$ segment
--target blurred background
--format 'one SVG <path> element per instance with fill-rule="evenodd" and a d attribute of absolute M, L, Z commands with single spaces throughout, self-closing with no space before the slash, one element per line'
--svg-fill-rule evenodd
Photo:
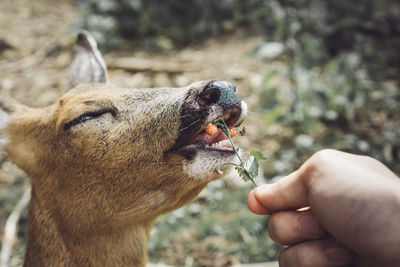
<path fill-rule="evenodd" d="M 184 1 L 140 0 L 0 0 L 0 90 L 31 106 L 43 107 L 52 103 L 65 92 L 73 42 L 79 30 L 86 29 L 96 38 L 109 68 L 111 83 L 127 87 L 184 86 L 194 81 L 215 78 L 232 81 L 237 85 L 240 95 L 249 105 L 250 113 L 245 123 L 248 133 L 246 137 L 236 138 L 243 149 L 259 148 L 271 157 L 262 165 L 257 184 L 272 182 L 294 170 L 315 151 L 328 147 L 375 157 L 399 174 L 400 170 L 400 2 L 396 0 L 336 0 L 188 0 Z M 246 195 L 252 188 L 231 172 L 226 179 L 212 182 L 195 202 L 160 218 L 155 225 L 148 248 L 150 262 L 161 262 L 175 266 L 231 266 L 238 263 L 257 263 L 275 260 L 279 249 L 267 236 L 267 217 L 253 215 L 246 208 Z M 6 220 L 29 183 L 27 177 L 3 156 L 0 161 L 0 237 Z M 19 228 L 10 266 L 21 266 L 26 238 L 26 214 L 19 221 Z"/>

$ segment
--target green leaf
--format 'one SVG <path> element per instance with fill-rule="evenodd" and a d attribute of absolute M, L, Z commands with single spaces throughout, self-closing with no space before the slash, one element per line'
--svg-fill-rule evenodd
<path fill-rule="evenodd" d="M 256 178 L 258 174 L 259 165 L 257 159 L 253 158 L 253 160 L 250 166 L 249 170 L 250 174 L 254 177 L 252 178 Z"/>
<path fill-rule="evenodd" d="M 251 173 L 250 173 L 245 169 L 243 169 L 243 174 L 242 179 L 245 181 L 249 181 L 249 180 L 253 181 L 253 177 L 252 177 Z"/>
<path fill-rule="evenodd" d="M 247 175 L 245 173 L 244 168 L 242 168 L 238 170 L 238 173 L 241 178 L 246 182 L 249 180 L 249 176 L 248 178 Z"/>
<path fill-rule="evenodd" d="M 242 137 L 246 132 L 246 128 L 244 127 L 241 129 L 239 129 L 239 133 Z"/>
<path fill-rule="evenodd" d="M 254 149 L 249 153 L 257 160 L 268 160 L 268 157 L 264 155 L 264 153 L 258 149 Z"/>

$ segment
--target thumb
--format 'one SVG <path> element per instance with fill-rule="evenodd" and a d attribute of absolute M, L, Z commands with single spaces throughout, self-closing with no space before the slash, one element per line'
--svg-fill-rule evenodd
<path fill-rule="evenodd" d="M 308 185 L 306 179 L 303 178 L 302 171 L 298 170 L 283 178 L 274 184 L 267 184 L 259 186 L 254 190 L 254 198 L 267 210 L 273 211 L 282 210 L 295 209 L 305 207 L 309 205 L 308 196 Z"/>

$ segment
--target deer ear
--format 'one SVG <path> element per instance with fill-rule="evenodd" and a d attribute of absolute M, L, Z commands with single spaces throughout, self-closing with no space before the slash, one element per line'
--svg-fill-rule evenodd
<path fill-rule="evenodd" d="M 2 151 L 3 153 L 3 149 L 6 142 L 5 133 L 6 127 L 8 123 L 10 115 L 19 110 L 19 109 L 24 106 L 12 98 L 3 94 L 0 94 L 0 155 Z"/>
<path fill-rule="evenodd" d="M 99 83 L 108 83 L 107 70 L 106 65 L 97 47 L 97 44 L 94 38 L 87 32 L 80 32 L 78 35 L 77 40 L 75 44 L 73 58 L 68 79 L 68 85 L 69 89 L 73 88 L 80 83 L 90 83 L 94 82 Z"/>
<path fill-rule="evenodd" d="M 6 142 L 5 137 L 5 128 L 7 124 L 9 117 L 8 113 L 6 113 L 1 107 L 0 110 L 0 155 L 2 154 L 3 150 L 4 147 Z"/>

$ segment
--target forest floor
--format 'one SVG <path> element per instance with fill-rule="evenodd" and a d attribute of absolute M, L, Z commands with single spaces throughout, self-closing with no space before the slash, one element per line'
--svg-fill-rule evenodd
<path fill-rule="evenodd" d="M 162 216 L 155 226 L 149 246 L 149 259 L 154 262 L 163 262 L 177 266 L 230 266 L 239 262 L 259 262 L 276 259 L 277 248 L 266 234 L 266 218 L 250 214 L 245 205 L 246 196 L 251 187 L 239 182 L 237 177 L 232 174 L 230 178 L 210 184 L 195 202 L 168 215 Z M 28 106 L 41 107 L 51 104 L 66 92 L 67 76 L 71 59 L 71 53 L 76 34 L 71 32 L 71 25 L 79 19 L 79 13 L 73 1 L 27 0 L 1 0 L 0 5 L 0 92 L 9 94 Z M 251 52 L 262 37 L 249 37 L 239 33 L 218 39 L 212 39 L 181 50 L 152 54 L 125 48 L 124 51 L 114 51 L 105 55 L 106 63 L 122 56 L 145 60 L 156 66 L 165 63 L 172 63 L 184 68 L 182 72 L 170 73 L 163 68 L 144 71 L 128 71 L 121 69 L 110 69 L 109 75 L 111 83 L 125 87 L 137 88 L 150 87 L 183 86 L 195 81 L 215 78 L 233 81 L 237 86 L 240 96 L 248 103 L 250 112 L 245 124 L 249 133 L 247 138 L 242 138 L 238 143 L 245 149 L 256 147 L 264 151 L 275 151 L 279 145 L 272 140 L 267 139 L 267 133 L 275 130 L 265 125 L 263 117 L 256 112 L 258 103 L 257 90 L 266 74 L 273 68 L 281 68 L 282 64 L 278 62 L 266 62 L 251 56 Z M 7 219 L 29 182 L 24 173 L 3 157 L 0 164 L 0 237 Z M 16 266 L 20 265 L 26 239 L 26 213 L 19 222 L 19 230 L 11 265 Z"/>

